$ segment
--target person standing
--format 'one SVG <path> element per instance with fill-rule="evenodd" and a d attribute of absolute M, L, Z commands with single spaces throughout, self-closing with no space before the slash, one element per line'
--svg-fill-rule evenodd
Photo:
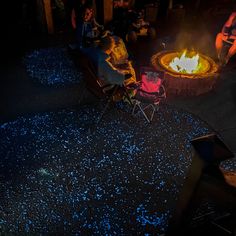
<path fill-rule="evenodd" d="M 83 47 L 83 39 L 84 21 L 89 21 L 89 17 L 92 17 L 92 11 L 91 14 L 87 14 L 90 13 L 87 9 L 92 9 L 93 5 L 93 1 L 89 0 L 75 0 L 73 4 L 73 6 L 71 14 L 71 18 L 72 28 L 75 29 L 76 36 L 76 42 L 78 47 L 81 48 Z"/>

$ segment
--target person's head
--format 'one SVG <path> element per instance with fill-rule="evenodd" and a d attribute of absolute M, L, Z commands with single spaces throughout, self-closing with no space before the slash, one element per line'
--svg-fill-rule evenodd
<path fill-rule="evenodd" d="M 101 38 L 101 40 L 98 46 L 100 49 L 108 54 L 110 54 L 111 53 L 115 46 L 115 42 L 113 38 L 114 37 L 109 36 L 105 36 L 107 37 Z"/>
<path fill-rule="evenodd" d="M 87 22 L 91 20 L 93 16 L 93 9 L 89 7 L 86 7 L 84 10 L 83 14 L 83 18 L 84 22 Z"/>

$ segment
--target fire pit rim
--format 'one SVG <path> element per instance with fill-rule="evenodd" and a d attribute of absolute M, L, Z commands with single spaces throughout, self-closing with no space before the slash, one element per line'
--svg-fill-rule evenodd
<path fill-rule="evenodd" d="M 163 65 L 160 60 L 161 60 L 163 54 L 164 55 L 174 53 L 180 53 L 176 50 L 164 50 L 155 54 L 151 57 L 151 63 L 154 67 L 155 68 L 159 70 L 163 70 L 167 73 L 174 76 L 183 78 L 194 79 L 194 78 L 211 77 L 211 75 L 214 75 L 218 73 L 219 67 L 211 57 L 201 54 L 203 53 L 198 53 L 203 59 L 208 61 L 209 65 L 209 69 L 206 71 L 202 73 L 201 72 L 192 74 L 174 71 Z"/>
<path fill-rule="evenodd" d="M 151 63 L 155 69 L 160 70 L 164 72 L 164 77 L 166 89 L 168 94 L 178 95 L 185 96 L 197 96 L 208 92 L 215 88 L 218 81 L 220 77 L 219 68 L 212 58 L 204 55 L 207 59 L 210 65 L 208 72 L 201 73 L 195 74 L 185 74 L 177 72 L 171 72 L 162 65 L 161 67 L 158 56 L 159 58 L 162 55 L 171 52 L 176 52 L 176 50 L 165 50 L 154 54 L 151 58 Z"/>

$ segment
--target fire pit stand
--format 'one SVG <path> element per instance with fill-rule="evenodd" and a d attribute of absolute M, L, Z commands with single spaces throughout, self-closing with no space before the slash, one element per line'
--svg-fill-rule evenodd
<path fill-rule="evenodd" d="M 207 56 L 199 54 L 200 58 L 203 68 L 200 72 L 192 74 L 183 73 L 179 72 L 175 72 L 174 70 L 169 67 L 169 62 L 176 56 L 180 54 L 175 51 L 162 51 L 152 56 L 151 61 L 152 65 L 158 70 L 164 71 L 165 73 L 166 89 L 169 94 L 189 96 L 197 96 L 203 94 L 212 90 L 215 86 L 219 79 L 218 66 L 214 61 L 214 60 Z"/>

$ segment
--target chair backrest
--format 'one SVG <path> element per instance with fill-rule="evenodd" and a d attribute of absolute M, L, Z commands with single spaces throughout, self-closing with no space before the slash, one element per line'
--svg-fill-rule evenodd
<path fill-rule="evenodd" d="M 159 103 L 161 100 L 166 98 L 166 94 L 164 84 L 163 86 L 164 76 L 164 72 L 155 70 L 154 68 L 145 66 L 140 68 L 140 84 L 137 90 L 136 89 L 136 93 L 135 97 L 140 101 L 147 103 Z"/>
<path fill-rule="evenodd" d="M 73 50 L 70 54 L 74 62 L 76 67 L 82 69 L 82 71 L 84 75 L 84 81 L 87 89 L 93 94 L 97 97 L 101 98 L 102 97 L 105 95 L 104 91 L 104 87 L 105 85 L 102 80 L 99 79 L 96 66 L 94 64 L 87 54 L 82 52 L 81 50 Z"/>
<path fill-rule="evenodd" d="M 150 67 L 141 67 L 140 70 L 140 74 L 141 84 L 140 89 L 144 91 L 144 92 L 151 93 L 159 92 L 160 88 L 163 83 L 164 77 L 164 72 L 155 70 L 154 68 Z"/>
<path fill-rule="evenodd" d="M 102 118 L 107 110 L 108 106 L 114 101 L 115 101 L 115 95 L 119 92 L 118 90 L 120 86 L 118 85 L 107 84 L 106 82 L 98 78 L 98 71 L 95 65 L 91 59 L 86 54 L 79 50 L 74 50 L 76 51 L 71 51 L 69 52 L 76 67 L 82 69 L 84 76 L 84 84 L 89 91 L 94 95 L 100 99 L 105 98 L 107 101 L 100 115 L 96 120 L 95 124 L 98 125 L 102 119 Z M 86 88 L 84 87 L 80 86 L 84 89 Z M 83 90 L 82 93 L 83 95 Z"/>
<path fill-rule="evenodd" d="M 153 120 L 154 114 L 155 112 L 159 110 L 159 106 L 162 101 L 166 98 L 166 94 L 164 85 L 162 84 L 164 79 L 164 73 L 156 70 L 151 67 L 141 67 L 140 70 L 140 80 L 134 95 L 132 98 L 133 100 L 133 107 L 132 114 L 134 115 L 140 112 L 145 118 L 148 123 L 149 123 Z M 147 109 L 148 113 L 145 113 Z"/>

